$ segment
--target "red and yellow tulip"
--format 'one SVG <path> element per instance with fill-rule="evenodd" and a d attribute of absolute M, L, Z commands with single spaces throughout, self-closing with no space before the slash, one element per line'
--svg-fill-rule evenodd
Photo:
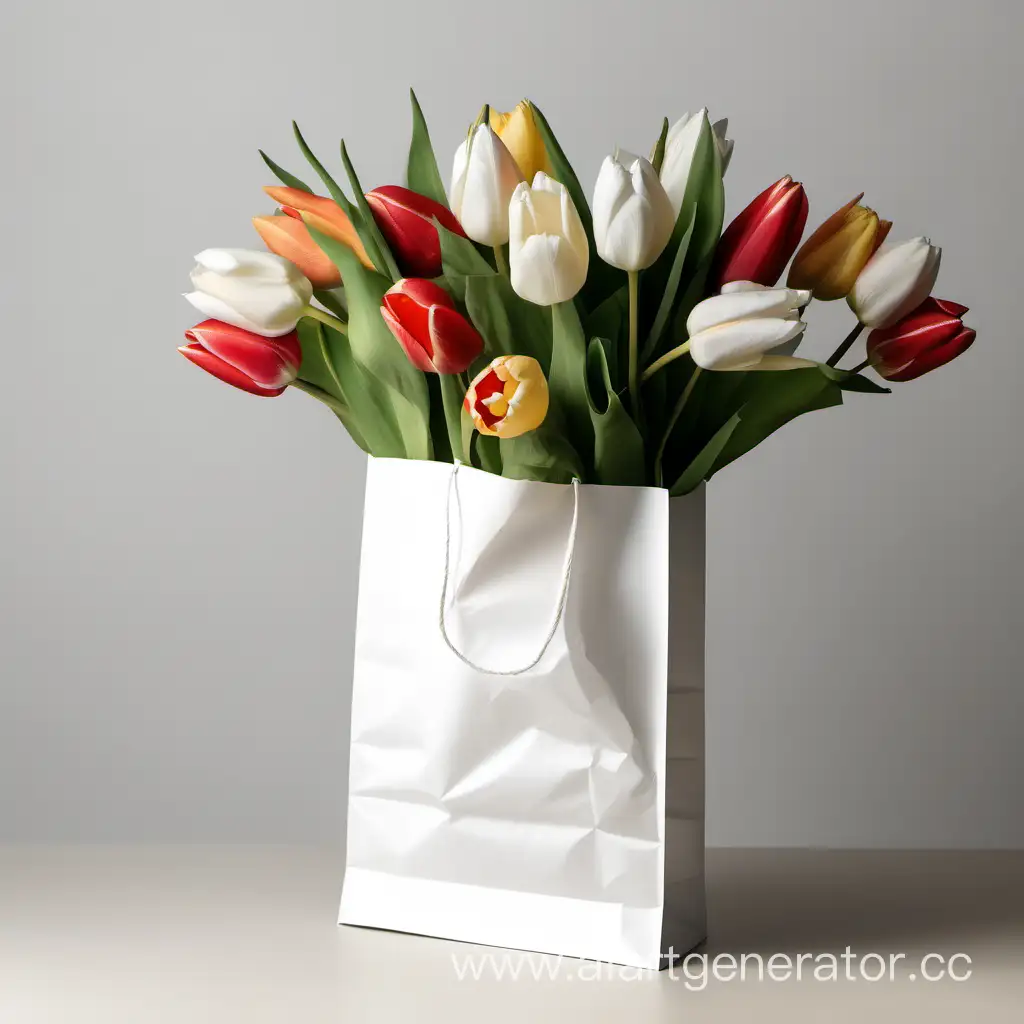
<path fill-rule="evenodd" d="M 515 355 L 498 357 L 473 380 L 463 402 L 480 434 L 505 438 L 517 437 L 540 426 L 547 414 L 549 402 L 548 386 L 539 362 L 532 357 Z"/>

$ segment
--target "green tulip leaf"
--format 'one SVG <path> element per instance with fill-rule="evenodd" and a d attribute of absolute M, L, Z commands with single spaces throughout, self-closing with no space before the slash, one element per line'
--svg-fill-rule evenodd
<path fill-rule="evenodd" d="M 584 318 L 585 336 L 600 338 L 605 346 L 608 365 L 614 387 L 618 392 L 627 386 L 627 365 L 626 350 L 628 343 L 628 313 L 629 307 L 628 288 L 623 286 L 611 294 Z"/>
<path fill-rule="evenodd" d="M 588 239 L 590 254 L 588 277 L 581 294 L 581 299 L 586 309 L 591 309 L 600 304 L 606 297 L 624 284 L 626 277 L 624 272 L 607 264 L 598 256 L 594 236 L 592 215 L 585 194 L 575 173 L 544 115 L 537 106 L 532 105 L 536 125 L 544 143 L 552 172 L 551 176 L 564 185 L 579 215 Z"/>
<path fill-rule="evenodd" d="M 313 194 L 313 190 L 303 181 L 286 170 L 278 164 L 262 150 L 259 150 L 260 155 L 269 168 L 284 185 L 308 193 Z"/>
<path fill-rule="evenodd" d="M 583 470 L 577 453 L 567 439 L 557 419 L 549 412 L 548 418 L 536 429 L 514 438 L 500 440 L 502 476 L 513 479 L 563 484 L 571 483 L 574 478 L 583 479 Z"/>
<path fill-rule="evenodd" d="M 329 311 L 343 321 L 347 320 L 347 307 L 343 289 L 339 287 L 334 289 L 314 289 L 314 298 Z"/>
<path fill-rule="evenodd" d="M 594 433 L 594 479 L 595 483 L 631 486 L 642 486 L 645 482 L 645 455 L 643 438 L 621 401 L 612 384 L 605 345 L 602 339 L 593 338 L 587 348 L 587 371 L 585 377 L 587 396 Z"/>
<path fill-rule="evenodd" d="M 356 204 L 360 212 L 362 227 L 360 237 L 366 247 L 366 241 L 363 237 L 364 230 L 372 240 L 374 249 L 380 254 L 384 264 L 374 261 L 377 270 L 384 270 L 390 277 L 392 282 L 398 281 L 402 276 L 395 260 L 370 208 L 355 170 L 347 151 L 344 139 L 340 144 L 341 159 L 356 199 Z"/>
<path fill-rule="evenodd" d="M 492 273 L 487 276 L 478 275 L 462 279 L 464 284 L 464 300 L 468 316 L 485 340 L 484 363 L 500 355 L 524 355 L 536 358 L 547 375 L 551 359 L 551 322 L 549 309 L 525 301 L 516 295 L 506 277 Z"/>
<path fill-rule="evenodd" d="M 407 184 L 409 188 L 436 201 L 447 208 L 448 202 L 443 181 L 440 175 L 425 118 L 414 91 L 410 89 L 410 97 L 412 109 L 413 125 L 407 165 Z"/>
<path fill-rule="evenodd" d="M 503 464 L 501 444 L 498 438 L 492 435 L 483 435 L 476 433 L 472 450 L 473 458 L 472 463 L 475 467 L 497 475 L 503 475 Z"/>
<path fill-rule="evenodd" d="M 431 459 L 430 404 L 426 376 L 412 365 L 380 315 L 381 300 L 390 283 L 387 278 L 364 266 L 348 246 L 310 227 L 311 236 L 338 268 L 344 279 L 349 309 L 348 340 L 354 360 L 367 371 L 366 376 L 385 387 L 406 451 L 406 458 Z M 342 382 L 346 379 L 338 367 Z"/>
<path fill-rule="evenodd" d="M 452 463 L 459 447 L 453 449 L 448 427 L 445 402 L 442 393 L 440 375 L 432 373 L 425 374 L 430 402 L 430 413 L 429 418 L 433 457 L 435 461 Z M 461 424 L 458 442 L 461 443 Z"/>
<path fill-rule="evenodd" d="M 552 406 L 565 424 L 572 447 L 582 458 L 587 469 L 591 466 L 594 449 L 594 426 L 591 419 L 590 401 L 587 392 L 587 344 L 576 308 L 572 300 L 552 305 L 552 342 L 551 359 L 548 381 Z"/>
<path fill-rule="evenodd" d="M 454 459 L 466 462 L 465 448 L 464 427 L 465 421 L 471 422 L 463 406 L 465 391 L 461 378 L 457 375 L 438 375 L 448 446 Z M 435 453 L 438 448 L 435 442 Z"/>
<path fill-rule="evenodd" d="M 650 161 L 655 172 L 659 174 L 663 165 L 668 135 L 670 126 L 669 120 L 666 116 L 663 120 L 661 131 L 653 149 L 652 149 Z"/>
<path fill-rule="evenodd" d="M 406 449 L 389 390 L 354 358 L 348 336 L 325 327 L 311 318 L 305 317 L 296 325 L 303 354 L 299 379 L 322 394 L 317 396 L 334 410 L 360 447 L 372 454 L 385 457 L 405 457 Z"/>
<path fill-rule="evenodd" d="M 868 378 L 856 372 L 847 370 L 841 370 L 823 363 L 819 363 L 818 368 L 820 372 L 839 386 L 843 391 L 876 394 L 891 393 L 891 388 L 887 388 Z"/>
<path fill-rule="evenodd" d="M 693 237 L 691 242 L 692 258 L 691 262 L 694 267 L 699 266 L 713 256 L 722 232 L 725 208 L 725 198 L 721 157 L 713 130 L 705 113 L 701 134 L 703 149 L 703 170 L 700 176 L 694 218 Z M 689 196 L 689 183 L 679 217 L 684 216 Z M 677 219 L 677 232 L 680 225 Z"/>
<path fill-rule="evenodd" d="M 373 232 L 364 220 L 359 208 L 352 203 L 333 177 L 315 155 L 306 142 L 297 124 L 293 121 L 293 130 L 300 149 L 305 157 L 327 188 L 331 196 L 351 222 L 360 239 L 370 261 L 379 269 L 388 266 L 376 244 Z M 370 223 L 376 226 L 371 217 Z"/>
<path fill-rule="evenodd" d="M 734 413 L 711 438 L 669 489 L 670 496 L 674 497 L 687 494 L 696 489 L 712 472 L 714 466 L 740 423 L 740 413 Z"/>
<path fill-rule="evenodd" d="M 434 224 L 439 236 L 443 273 L 452 294 L 461 301 L 465 302 L 466 284 L 467 278 L 496 276 L 494 269 L 481 254 L 472 241 L 447 229 L 435 219 Z"/>
<path fill-rule="evenodd" d="M 815 367 L 784 371 L 755 371 L 746 373 L 736 393 L 740 406 L 738 412 L 740 420 L 711 468 L 712 474 L 752 449 L 791 420 L 805 413 L 832 407 L 842 404 L 843 392 L 836 382 L 828 378 Z"/>
<path fill-rule="evenodd" d="M 659 343 L 671 319 L 677 294 L 696 220 L 696 207 L 691 212 L 689 223 L 679 237 L 667 279 L 664 284 L 660 303 L 653 324 L 641 350 L 640 361 L 642 365 L 650 362 L 654 352 L 658 350 Z M 648 284 L 646 278 L 641 278 L 641 288 Z"/>

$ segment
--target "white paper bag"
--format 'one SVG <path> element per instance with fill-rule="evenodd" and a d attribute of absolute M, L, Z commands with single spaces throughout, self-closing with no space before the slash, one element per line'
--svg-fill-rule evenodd
<path fill-rule="evenodd" d="M 667 966 L 663 953 L 683 954 L 704 938 L 703 838 L 704 492 L 670 501 L 664 489 L 521 482 L 443 463 L 369 458 L 356 631 L 346 866 L 339 922 L 650 968 Z"/>

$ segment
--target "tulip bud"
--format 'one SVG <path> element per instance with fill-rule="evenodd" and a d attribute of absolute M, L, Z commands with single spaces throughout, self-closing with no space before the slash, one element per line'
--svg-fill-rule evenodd
<path fill-rule="evenodd" d="M 963 326 L 962 318 L 969 308 L 951 301 L 928 298 L 912 312 L 891 326 L 872 331 L 867 340 L 867 354 L 874 369 L 888 381 L 903 382 L 914 379 L 950 361 L 971 346 L 976 336 L 975 330 Z"/>
<path fill-rule="evenodd" d="M 538 172 L 551 173 L 551 167 L 542 136 L 538 130 L 532 104 L 523 99 L 512 112 L 502 113 L 491 109 L 489 116 L 490 125 L 512 155 L 524 180 L 531 183 Z"/>
<path fill-rule="evenodd" d="M 293 263 L 310 281 L 315 288 L 332 288 L 341 284 L 341 276 L 336 266 L 315 243 L 302 220 L 287 216 L 254 216 L 253 224 L 269 250 Z"/>
<path fill-rule="evenodd" d="M 799 244 L 808 214 L 808 201 L 802 185 L 785 176 L 754 199 L 725 230 L 719 242 L 709 284 L 715 291 L 731 281 L 751 281 L 770 287 L 775 285 Z"/>
<path fill-rule="evenodd" d="M 184 295 L 189 302 L 207 316 L 267 337 L 278 337 L 292 332 L 312 297 L 312 285 L 293 263 L 275 254 L 241 249 L 207 249 L 196 256 L 197 265 L 190 274 L 195 291 Z"/>
<path fill-rule="evenodd" d="M 424 372 L 446 374 L 459 373 L 467 369 L 483 351 L 483 340 L 471 323 L 458 312 L 454 302 L 446 291 L 434 282 L 424 279 L 401 279 L 384 294 L 381 307 L 381 315 L 415 367 Z"/>
<path fill-rule="evenodd" d="M 373 268 L 361 241 L 351 222 L 340 206 L 331 199 L 310 194 L 299 189 L 282 186 L 265 186 L 263 191 L 280 205 L 283 213 L 346 245 L 354 251 L 365 267 Z"/>
<path fill-rule="evenodd" d="M 509 240 L 509 202 L 518 183 L 523 180 L 514 158 L 489 125 L 479 124 L 471 137 L 461 144 L 455 155 L 450 193 L 452 211 L 470 239 L 482 244 L 493 247 L 504 245 Z"/>
<path fill-rule="evenodd" d="M 832 300 L 844 297 L 850 292 L 861 270 L 881 244 L 891 227 L 891 222 L 881 221 L 873 210 L 860 205 L 861 193 L 832 215 L 816 229 L 799 250 L 791 267 L 787 282 L 789 287 L 807 289 L 819 300 Z"/>
<path fill-rule="evenodd" d="M 676 218 L 671 202 L 649 160 L 617 150 L 614 156 L 605 157 L 596 182 L 593 200 L 593 227 L 597 252 L 605 262 L 620 269 L 635 272 L 651 266 L 662 253 L 672 233 Z"/>
<path fill-rule="evenodd" d="M 530 356 L 505 355 L 497 358 L 472 381 L 463 404 L 472 417 L 475 427 L 481 434 L 506 438 L 517 437 L 539 426 L 546 417 L 549 401 L 548 385 L 539 363 Z"/>
<path fill-rule="evenodd" d="M 796 289 L 770 289 L 753 282 L 732 282 L 723 287 L 722 294 L 708 298 L 695 306 L 688 317 L 689 351 L 697 365 L 707 370 L 724 371 L 753 370 L 786 370 L 816 365 L 811 361 L 791 355 L 807 325 L 799 319 L 799 309 L 810 301 L 810 292 Z"/>
<path fill-rule="evenodd" d="M 465 238 L 465 233 L 451 211 L 434 200 L 401 186 L 386 185 L 377 187 L 365 196 L 375 220 L 403 274 L 410 277 L 432 278 L 441 275 L 442 267 L 439 236 L 434 223 L 435 219 L 448 230 Z"/>
<path fill-rule="evenodd" d="M 930 239 L 918 237 L 894 246 L 883 246 L 870 259 L 861 272 L 848 296 L 848 303 L 860 322 L 872 328 L 888 327 L 916 309 L 930 294 L 937 278 L 941 259 L 941 249 L 930 244 Z"/>
<path fill-rule="evenodd" d="M 538 173 L 531 186 L 524 181 L 517 186 L 510 202 L 510 276 L 512 287 L 520 297 L 539 305 L 547 306 L 573 298 L 585 284 L 589 263 L 589 243 L 579 215 L 565 187 L 544 173 Z"/>
<path fill-rule="evenodd" d="M 685 113 L 669 130 L 666 137 L 664 156 L 660 171 L 660 179 L 672 203 L 677 217 L 683 203 L 697 145 L 707 113 L 707 109 L 701 109 L 695 114 Z M 712 125 L 712 134 L 719 153 L 723 176 L 730 161 L 734 143 L 726 138 L 728 119 L 723 119 Z"/>
<path fill-rule="evenodd" d="M 301 363 L 301 349 L 298 337 L 294 331 L 279 337 L 269 338 L 214 319 L 207 319 L 184 333 L 189 343 L 178 349 L 184 356 L 219 379 L 251 394 L 267 397 L 278 396 L 296 379 Z"/>

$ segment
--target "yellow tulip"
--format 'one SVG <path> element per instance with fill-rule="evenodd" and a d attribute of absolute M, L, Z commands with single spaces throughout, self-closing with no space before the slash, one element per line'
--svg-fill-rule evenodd
<path fill-rule="evenodd" d="M 511 112 L 503 113 L 490 109 L 490 126 L 511 153 L 526 181 L 531 184 L 536 173 L 542 171 L 550 175 L 551 168 L 544 142 L 537 127 L 533 108 L 529 101 L 523 100 Z"/>
<path fill-rule="evenodd" d="M 473 380 L 466 394 L 464 405 L 472 418 L 476 428 L 481 434 L 503 438 L 517 437 L 539 426 L 546 417 L 549 403 L 548 386 L 539 362 L 532 357 L 513 355 L 497 357 Z"/>
<path fill-rule="evenodd" d="M 880 245 L 891 227 L 891 222 L 880 220 L 875 211 L 860 205 L 861 193 L 833 214 L 814 231 L 797 253 L 788 276 L 788 287 L 811 290 L 814 297 L 820 300 L 833 300 L 847 296 L 864 266 Z"/>

